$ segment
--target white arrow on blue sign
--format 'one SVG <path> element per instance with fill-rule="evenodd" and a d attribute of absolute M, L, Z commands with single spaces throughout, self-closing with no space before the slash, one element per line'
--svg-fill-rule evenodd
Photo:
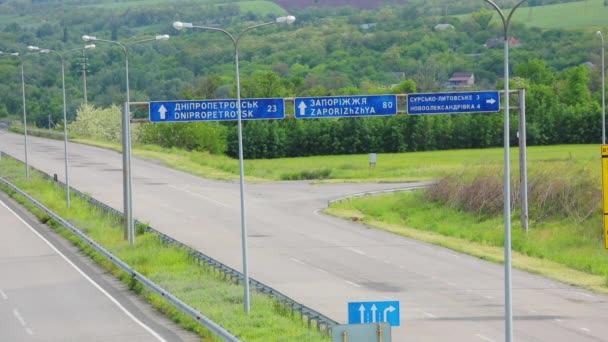
<path fill-rule="evenodd" d="M 481 91 L 477 92 L 463 92 L 441 93 L 428 93 L 408 94 L 408 114 L 412 115 L 427 114 L 443 114 L 466 113 L 497 112 L 500 110 L 500 99 L 498 91 Z"/>
<path fill-rule="evenodd" d="M 149 121 L 155 123 L 168 122 L 214 121 L 225 121 L 238 120 L 237 100 L 231 99 L 223 99 L 221 100 L 204 100 L 182 101 L 156 101 L 150 102 L 149 109 Z M 285 107 L 283 98 L 266 98 L 262 99 L 241 99 L 241 120 L 269 119 L 283 119 L 285 116 Z"/>
<path fill-rule="evenodd" d="M 362 95 L 360 96 L 342 96 L 320 97 L 296 97 L 294 102 L 295 108 L 295 117 L 300 119 L 321 118 L 357 117 L 370 116 L 384 116 L 397 114 L 397 100 L 396 95 Z"/>
<path fill-rule="evenodd" d="M 377 302 L 348 302 L 348 323 L 351 324 L 376 323 L 388 322 L 393 326 L 400 326 L 400 306 L 399 301 L 381 301 Z"/>

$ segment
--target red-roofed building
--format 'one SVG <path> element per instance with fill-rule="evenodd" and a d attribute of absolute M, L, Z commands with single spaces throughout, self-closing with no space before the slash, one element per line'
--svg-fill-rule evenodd
<path fill-rule="evenodd" d="M 448 81 L 448 86 L 451 87 L 457 88 L 458 87 L 471 87 L 475 85 L 475 78 L 473 73 L 467 72 L 455 72 L 452 76 Z"/>

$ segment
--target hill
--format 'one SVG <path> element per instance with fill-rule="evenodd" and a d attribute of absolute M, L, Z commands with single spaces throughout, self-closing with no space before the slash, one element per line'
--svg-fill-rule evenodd
<path fill-rule="evenodd" d="M 350 6 L 362 9 L 371 9 L 378 8 L 384 5 L 394 3 L 405 4 L 409 1 L 386 0 L 275 0 L 273 1 L 285 9 L 302 9 L 310 7 L 329 7 Z"/>

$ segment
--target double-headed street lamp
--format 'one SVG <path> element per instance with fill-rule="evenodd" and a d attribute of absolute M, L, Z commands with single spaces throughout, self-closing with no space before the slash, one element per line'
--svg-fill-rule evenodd
<path fill-rule="evenodd" d="M 27 127 L 26 103 L 25 98 L 24 68 L 23 58 L 17 53 L 4 53 L 0 51 L 0 55 L 12 56 L 16 57 L 20 60 L 21 66 L 21 72 L 22 94 L 22 103 L 23 113 L 24 135 L 25 156 L 26 174 L 26 179 L 29 180 L 29 174 L 28 151 Z"/>
<path fill-rule="evenodd" d="M 68 145 L 67 122 L 66 94 L 65 83 L 65 65 L 64 54 L 68 52 L 80 50 L 81 48 L 72 49 L 61 52 L 55 50 L 49 49 L 42 49 L 38 47 L 34 46 L 28 46 L 29 51 L 36 51 L 39 53 L 55 53 L 60 59 L 61 63 L 62 83 L 63 105 L 63 117 L 64 139 L 64 149 L 65 171 L 66 193 L 66 202 L 68 209 L 70 206 L 70 191 L 68 159 Z M 95 48 L 94 43 L 89 45 L 85 45 L 83 49 Z"/>
<path fill-rule="evenodd" d="M 124 52 L 125 58 L 126 88 L 126 102 L 123 109 L 122 122 L 122 139 L 123 161 L 123 204 L 125 219 L 125 238 L 128 239 L 130 244 L 134 246 L 135 240 L 134 221 L 132 209 L 132 193 L 131 158 L 130 117 L 129 113 L 130 99 L 129 77 L 128 50 L 124 44 L 116 41 L 102 39 L 89 35 L 83 35 L 82 38 L 85 42 L 92 41 L 106 42 L 120 46 Z M 168 40 L 170 35 L 158 35 L 153 38 L 145 39 L 126 44 L 130 45 L 150 41 L 161 40 Z"/>
<path fill-rule="evenodd" d="M 601 31 L 597 31 L 596 34 L 600 37 L 601 41 L 601 65 L 602 71 L 601 69 L 602 85 L 602 144 L 606 144 L 606 134 L 605 109 L 606 111 L 605 104 L 605 61 L 604 57 L 605 51 L 605 43 L 603 35 Z"/>
<path fill-rule="evenodd" d="M 512 311 L 511 295 L 512 291 L 511 268 L 511 218 L 510 197 L 511 193 L 510 188 L 510 154 L 509 150 L 510 146 L 509 131 L 509 96 L 509 43 L 508 32 L 511 18 L 516 9 L 526 0 L 519 1 L 511 10 L 507 17 L 496 3 L 491 0 L 484 0 L 488 3 L 499 13 L 503 24 L 504 38 L 504 97 L 505 101 L 504 106 L 504 195 L 503 199 L 504 203 L 505 247 L 504 246 L 505 278 L 505 341 L 511 342 L 513 330 L 512 325 L 513 318 Z M 527 187 L 526 183 L 522 178 L 522 190 L 527 192 Z M 526 132 L 520 132 L 521 135 Z"/>
<path fill-rule="evenodd" d="M 173 23 L 173 27 L 178 30 L 186 28 L 196 28 L 221 32 L 228 36 L 232 42 L 234 49 L 235 71 L 235 77 L 237 89 L 237 114 L 238 136 L 239 157 L 240 171 L 240 193 L 241 215 L 242 239 L 242 244 L 244 296 L 244 309 L 247 315 L 250 311 L 249 284 L 247 249 L 247 232 L 245 214 L 245 202 L 244 193 L 245 189 L 242 132 L 241 103 L 240 90 L 239 60 L 238 53 L 238 44 L 244 33 L 253 29 L 279 23 L 291 24 L 297 19 L 292 15 L 276 18 L 275 21 L 258 24 L 246 28 L 239 32 L 236 36 L 223 29 L 215 27 L 193 25 L 192 23 L 186 23 L 177 21 Z"/>

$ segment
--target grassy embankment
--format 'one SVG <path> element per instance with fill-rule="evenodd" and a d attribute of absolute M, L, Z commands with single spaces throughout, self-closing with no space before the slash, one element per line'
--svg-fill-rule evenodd
<path fill-rule="evenodd" d="M 571 215 L 552 215 L 549 208 L 538 208 L 530 204 L 530 228 L 528 236 L 521 231 L 517 207 L 513 216 L 513 245 L 515 266 L 565 282 L 600 291 L 607 291 L 606 280 L 608 273 L 608 253 L 603 249 L 601 215 L 597 198 L 585 198 L 587 189 L 565 189 L 556 187 L 581 178 L 590 180 L 592 189 L 600 189 L 599 147 L 595 145 L 531 147 L 527 151 L 531 186 L 535 186 L 535 179 L 555 180 L 547 187 L 557 189 L 559 200 L 575 206 L 577 201 L 592 201 L 590 217 L 583 209 L 571 208 Z M 366 224 L 398 234 L 430 242 L 496 262 L 503 261 L 504 228 L 501 213 L 490 215 L 466 212 L 457 206 L 429 202 L 422 193 L 407 193 L 354 200 L 333 205 L 325 212 L 349 219 L 362 219 Z M 503 149 L 441 151 L 378 155 L 378 164 L 374 170 L 369 170 L 367 155 L 310 157 L 302 158 L 246 161 L 246 172 L 250 180 L 285 180 L 285 175 L 312 174 L 324 169 L 329 170 L 328 181 L 406 181 L 435 179 L 448 175 L 492 174 L 501 177 L 503 161 Z M 238 161 L 224 157 L 153 147 L 135 148 L 135 155 L 161 161 L 170 166 L 207 177 L 226 179 L 235 178 L 238 174 Z M 518 173 L 518 150 L 514 148 L 511 155 L 514 179 Z M 496 193 L 501 201 L 501 187 Z M 546 200 L 545 206 L 556 205 Z"/>
<path fill-rule="evenodd" d="M 513 22 L 522 23 L 528 26 L 548 29 L 567 28 L 580 28 L 584 27 L 595 28 L 599 28 L 608 26 L 608 6 L 603 5 L 603 0 L 589 0 L 585 1 L 580 1 L 539 6 L 518 8 L 513 16 Z M 500 24 L 500 19 L 497 14 L 493 18 L 492 22 L 496 25 Z M 462 20 L 469 19 L 470 14 L 454 16 Z M 508 14 L 510 9 L 502 9 Z M 590 34 L 594 34 L 596 30 L 591 30 Z"/>
<path fill-rule="evenodd" d="M 293 315 L 281 304 L 266 296 L 255 293 L 251 294 L 251 312 L 249 316 L 244 314 L 242 286 L 225 279 L 223 275 L 204 265 L 199 264 L 184 251 L 164 244 L 153 234 L 139 232 L 135 247 L 131 247 L 123 238 L 122 225 L 115 219 L 106 215 L 79 198 L 73 197 L 71 209 L 66 208 L 64 190 L 41 178 L 36 172 L 32 172 L 29 183 L 23 179 L 23 165 L 3 157 L 0 161 L 0 176 L 10 179 L 16 185 L 39 200 L 56 213 L 67 219 L 93 239 L 155 282 L 244 340 L 251 341 L 326 341 L 330 338 L 324 334 L 307 328 L 306 324 L 297 314 Z M 201 328 L 198 324 L 169 305 L 160 297 L 147 291 L 133 281 L 130 276 L 119 270 L 108 261 L 39 211 L 35 209 L 29 208 L 58 232 L 79 246 L 85 253 L 110 270 L 134 290 L 147 298 L 154 306 L 185 327 L 198 333 L 207 341 L 211 340 L 210 333 Z"/>

